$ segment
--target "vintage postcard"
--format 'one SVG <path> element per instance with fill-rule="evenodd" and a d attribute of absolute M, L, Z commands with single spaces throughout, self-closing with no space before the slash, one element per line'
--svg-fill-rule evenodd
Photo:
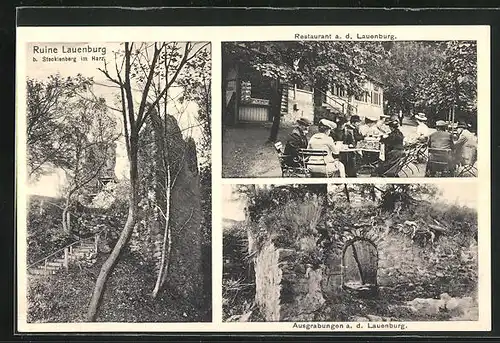
<path fill-rule="evenodd" d="M 17 32 L 16 168 L 17 178 L 17 331 L 23 332 L 357 332 L 487 331 L 491 329 L 490 221 L 490 35 L 488 26 L 320 26 L 274 27 L 18 27 Z"/>

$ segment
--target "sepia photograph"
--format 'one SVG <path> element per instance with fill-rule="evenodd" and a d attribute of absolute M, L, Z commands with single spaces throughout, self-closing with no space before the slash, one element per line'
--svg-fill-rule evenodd
<path fill-rule="evenodd" d="M 332 41 L 296 40 L 290 41 L 222 42 L 222 158 L 224 178 L 304 177 L 477 177 L 477 171 L 477 42 L 460 40 L 435 41 Z"/>
<path fill-rule="evenodd" d="M 26 113 L 18 113 L 18 121 L 26 124 L 26 181 L 22 188 L 26 195 L 26 218 L 19 218 L 26 230 L 18 234 L 25 239 L 26 265 L 20 265 L 20 285 L 26 285 L 26 299 L 18 299 L 25 310 L 18 315 L 29 323 L 120 322 L 208 322 L 212 320 L 211 267 L 211 42 L 156 41 L 109 43 L 98 42 L 64 43 L 26 43 L 25 93 Z"/>
<path fill-rule="evenodd" d="M 491 329 L 490 242 L 490 63 L 489 28 L 476 26 L 439 27 L 263 26 L 176 26 L 106 27 L 19 27 L 16 32 L 16 280 L 16 330 L 20 333 L 83 333 L 168 334 L 228 333 L 402 332 L 486 331 Z"/>
<path fill-rule="evenodd" d="M 275 185 L 253 184 L 224 185 L 222 190 L 223 216 L 223 321 L 228 322 L 294 322 L 293 327 L 301 328 L 301 321 L 322 328 L 321 323 L 369 322 L 365 328 L 405 329 L 403 322 L 459 321 L 464 323 L 478 320 L 478 190 L 475 182 L 456 184 L 285 184 Z"/>

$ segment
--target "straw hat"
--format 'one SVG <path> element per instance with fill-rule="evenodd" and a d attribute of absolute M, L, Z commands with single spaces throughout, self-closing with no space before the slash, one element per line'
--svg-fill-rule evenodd
<path fill-rule="evenodd" d="M 337 125 L 332 121 L 325 119 L 321 119 L 319 122 L 319 124 L 327 127 L 333 130 L 334 129 L 336 129 Z"/>
<path fill-rule="evenodd" d="M 365 116 L 365 119 L 367 119 L 371 121 L 377 121 L 381 118 L 377 115 L 371 114 L 369 114 Z"/>
<path fill-rule="evenodd" d="M 438 120 L 436 123 L 436 127 L 442 127 L 447 125 L 447 123 L 446 122 L 442 120 Z"/>
<path fill-rule="evenodd" d="M 415 118 L 416 120 L 425 121 L 427 120 L 427 118 L 424 113 L 417 113 L 419 114 L 415 115 Z"/>

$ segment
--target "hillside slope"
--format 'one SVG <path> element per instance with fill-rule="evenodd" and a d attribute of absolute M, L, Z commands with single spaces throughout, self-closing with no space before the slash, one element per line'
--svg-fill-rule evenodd
<path fill-rule="evenodd" d="M 209 321 L 210 319 L 206 313 L 201 313 L 194 304 L 189 303 L 171 289 L 166 289 L 154 301 L 150 295 L 154 285 L 154 275 L 140 259 L 131 254 L 124 254 L 120 259 L 111 275 L 105 290 L 101 306 L 96 321 L 101 322 L 180 322 Z M 102 254 L 92 266 L 80 269 L 76 266 L 67 271 L 62 271 L 55 275 L 45 278 L 30 279 L 29 294 L 28 322 L 82 322 L 87 308 L 98 273 L 107 256 Z"/>

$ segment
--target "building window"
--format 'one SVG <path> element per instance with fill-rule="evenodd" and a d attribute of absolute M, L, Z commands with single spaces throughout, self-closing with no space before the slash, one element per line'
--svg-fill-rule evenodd
<path fill-rule="evenodd" d="M 371 103 L 379 106 L 381 105 L 381 93 L 377 92 L 373 92 L 372 99 Z"/>
<path fill-rule="evenodd" d="M 364 102 L 369 102 L 369 97 L 370 97 L 368 92 L 366 91 L 362 92 L 364 93 L 355 96 L 355 98 L 357 101 Z"/>
<path fill-rule="evenodd" d="M 346 92 L 344 88 L 343 87 L 334 85 L 333 88 L 333 94 L 339 97 L 346 97 Z"/>

